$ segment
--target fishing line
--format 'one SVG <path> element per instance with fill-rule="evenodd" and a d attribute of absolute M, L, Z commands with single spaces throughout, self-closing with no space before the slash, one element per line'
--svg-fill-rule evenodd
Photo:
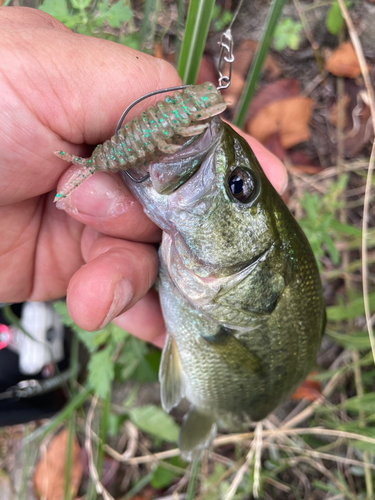
<path fill-rule="evenodd" d="M 219 57 L 217 68 L 218 74 L 218 83 L 217 90 L 222 90 L 228 88 L 231 82 L 232 64 L 235 58 L 233 52 L 233 38 L 231 29 L 235 20 L 236 19 L 244 1 L 245 0 L 240 0 L 237 6 L 236 10 L 228 27 L 222 34 L 218 44 L 220 48 Z M 156 90 L 145 94 L 132 102 L 123 112 L 117 124 L 115 131 L 115 135 L 118 135 L 118 133 L 121 128 L 125 118 L 131 109 L 136 105 L 149 97 L 159 94 L 183 89 L 192 86 L 188 84 Z M 148 172 L 144 177 L 137 179 L 129 172 L 126 169 L 123 173 L 129 177 L 134 183 L 142 183 L 151 176 Z M 225 61 L 229 64 L 228 75 L 223 75 L 221 70 Z"/>

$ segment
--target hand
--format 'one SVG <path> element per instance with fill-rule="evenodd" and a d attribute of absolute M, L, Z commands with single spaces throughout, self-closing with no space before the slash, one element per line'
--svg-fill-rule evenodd
<path fill-rule="evenodd" d="M 67 164 L 52 154 L 56 149 L 87 157 L 91 150 L 88 146 L 101 143 L 112 135 L 121 111 L 136 98 L 155 89 L 178 85 L 180 81 L 176 71 L 167 63 L 112 42 L 74 34 L 53 18 L 39 11 L 25 8 L 0 7 L 0 30 L 2 34 L 0 49 L 0 98 L 2 113 L 0 124 L 0 302 L 40 301 L 58 298 L 66 294 L 70 314 L 77 324 L 88 330 L 97 329 L 115 318 L 118 325 L 143 339 L 162 345 L 164 334 L 164 325 L 156 293 L 151 287 L 156 278 L 158 262 L 155 243 L 160 242 L 161 232 L 148 218 L 117 175 L 99 172 L 86 181 L 69 196 L 64 211 L 57 210 L 52 201 L 57 189 L 71 174 Z M 253 139 L 248 139 L 276 190 L 281 191 L 286 183 L 285 169 L 276 158 Z M 152 101 L 148 100 L 134 110 L 133 115 L 150 105 Z"/>

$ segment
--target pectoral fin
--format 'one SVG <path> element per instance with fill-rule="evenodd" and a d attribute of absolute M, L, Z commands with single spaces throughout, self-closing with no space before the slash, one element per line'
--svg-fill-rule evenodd
<path fill-rule="evenodd" d="M 177 346 L 172 336 L 168 332 L 163 349 L 159 373 L 159 380 L 161 384 L 161 401 L 163 409 L 168 412 L 174 407 L 178 405 L 183 396 L 185 391 L 183 381 L 183 376 Z"/>
<path fill-rule="evenodd" d="M 252 352 L 239 340 L 234 335 L 234 331 L 225 327 L 220 327 L 216 334 L 211 336 L 202 336 L 202 339 L 210 344 L 210 345 L 220 357 L 223 362 L 230 366 L 233 373 L 235 370 L 238 374 L 243 370 L 248 371 L 251 373 L 260 373 L 264 369 L 262 361 L 256 353 Z"/>
<path fill-rule="evenodd" d="M 185 415 L 180 432 L 178 445 L 180 449 L 183 458 L 188 461 L 199 459 L 204 450 L 210 447 L 216 435 L 217 429 L 214 417 L 200 412 L 194 407 L 192 407 L 189 412 Z"/>

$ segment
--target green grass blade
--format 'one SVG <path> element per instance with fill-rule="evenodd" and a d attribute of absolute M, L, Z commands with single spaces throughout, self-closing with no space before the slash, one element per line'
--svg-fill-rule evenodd
<path fill-rule="evenodd" d="M 197 481 L 198 475 L 198 471 L 200 464 L 201 460 L 196 460 L 192 463 L 189 481 L 187 491 L 186 500 L 194 500 Z"/>
<path fill-rule="evenodd" d="M 111 389 L 107 395 L 107 396 L 103 402 L 101 419 L 100 423 L 99 434 L 98 457 L 97 458 L 97 469 L 99 477 L 101 477 L 103 467 L 104 459 L 104 450 L 105 444 L 108 428 L 108 422 L 111 404 Z"/>
<path fill-rule="evenodd" d="M 177 69 L 180 76 L 184 84 L 194 84 L 196 80 L 201 59 L 203 54 L 215 0 L 191 0 L 189 6 L 184 37 L 180 53 Z"/>
<path fill-rule="evenodd" d="M 140 46 L 143 52 L 151 53 L 152 51 L 149 46 L 147 49 L 145 45 L 152 45 L 153 40 L 155 35 L 156 25 L 155 13 L 159 7 L 159 2 L 152 0 L 146 0 L 143 15 L 143 19 L 141 29 L 141 41 Z"/>
<path fill-rule="evenodd" d="M 182 35 L 184 22 L 185 8 L 186 0 L 178 0 L 177 15 L 177 20 L 176 35 L 177 33 L 175 48 L 175 61 L 177 61 L 180 54 L 181 48 L 181 42 L 180 35 Z"/>
<path fill-rule="evenodd" d="M 267 17 L 263 34 L 253 61 L 249 71 L 244 90 L 241 97 L 233 123 L 239 127 L 243 127 L 246 117 L 248 108 L 255 91 L 265 59 L 269 51 L 276 25 L 281 13 L 286 0 L 273 0 Z"/>
<path fill-rule="evenodd" d="M 24 438 L 23 442 L 23 446 L 32 441 L 38 439 L 42 440 L 51 432 L 55 430 L 60 424 L 70 416 L 73 411 L 82 406 L 85 401 L 89 398 L 92 388 L 88 386 L 83 388 L 81 392 L 77 393 L 57 415 L 37 429 L 27 438 Z"/>
<path fill-rule="evenodd" d="M 76 413 L 74 410 L 68 418 L 68 440 L 65 460 L 64 479 L 64 500 L 72 500 L 71 487 L 71 478 L 73 455 L 73 448 L 76 431 L 75 418 L 76 420 Z M 77 392 L 76 387 L 76 381 L 79 370 L 79 343 L 77 334 L 73 333 L 71 345 L 70 362 L 71 375 L 70 382 L 70 397 L 74 396 Z"/>
<path fill-rule="evenodd" d="M 66 452 L 64 474 L 64 500 L 72 500 L 71 487 L 71 477 L 73 454 L 73 447 L 76 429 L 75 426 L 75 411 L 70 416 L 68 420 L 68 439 Z"/>
<path fill-rule="evenodd" d="M 125 496 L 123 496 L 121 500 L 130 500 L 145 487 L 150 483 L 154 474 L 154 470 L 152 470 L 152 471 L 138 481 L 128 492 Z"/>

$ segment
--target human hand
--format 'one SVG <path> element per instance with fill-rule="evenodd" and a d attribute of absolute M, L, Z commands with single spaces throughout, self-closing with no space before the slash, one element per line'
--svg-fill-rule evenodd
<path fill-rule="evenodd" d="M 164 325 L 156 292 L 151 287 L 156 277 L 158 261 L 155 243 L 160 241 L 161 232 L 145 215 L 118 175 L 98 172 L 75 190 L 66 200 L 65 211 L 57 210 L 52 201 L 56 192 L 72 173 L 67 164 L 52 154 L 57 149 L 83 156 L 89 156 L 89 146 L 101 143 L 113 134 L 116 123 L 124 108 L 139 96 L 156 89 L 180 84 L 177 73 L 169 64 L 115 43 L 75 34 L 43 12 L 26 8 L 0 7 L 0 30 L 3 36 L 0 51 L 0 98 L 2 113 L 0 124 L 0 232 L 0 302 L 40 301 L 58 298 L 66 294 L 69 312 L 78 325 L 88 330 L 97 329 L 116 317 L 115 323 L 143 339 L 162 345 L 164 334 Z M 286 173 L 281 163 L 253 139 L 247 137 L 266 173 L 279 193 L 286 184 Z M 140 113 L 141 105 L 132 113 Z M 152 103 L 147 100 L 144 109 Z"/>

